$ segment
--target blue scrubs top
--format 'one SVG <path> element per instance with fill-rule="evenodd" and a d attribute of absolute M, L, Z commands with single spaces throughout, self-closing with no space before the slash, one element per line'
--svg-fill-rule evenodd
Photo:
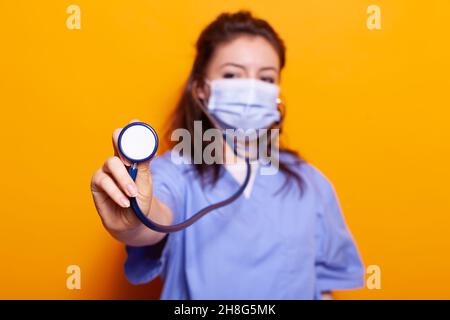
<path fill-rule="evenodd" d="M 240 197 L 232 204 L 211 212 L 183 231 L 169 234 L 166 242 L 148 246 L 138 247 L 126 246 L 128 256 L 125 265 L 125 274 L 132 284 L 145 284 L 161 274 L 164 281 L 161 299 L 318 299 L 322 291 L 357 288 L 364 286 L 364 268 L 352 237 L 345 223 L 335 191 L 331 183 L 319 170 L 309 163 L 304 163 L 295 167 L 306 182 L 305 191 L 301 198 L 295 182 L 289 190 L 276 194 L 286 178 L 281 171 L 274 175 L 261 175 L 261 164 L 256 175 L 250 198 Z M 239 185 L 226 169 L 215 186 L 203 186 L 191 165 L 173 163 L 169 152 L 152 160 L 151 165 L 154 195 L 172 210 L 175 223 L 183 221 L 205 206 L 223 200 L 235 192 Z M 293 159 L 281 153 L 285 162 Z"/>

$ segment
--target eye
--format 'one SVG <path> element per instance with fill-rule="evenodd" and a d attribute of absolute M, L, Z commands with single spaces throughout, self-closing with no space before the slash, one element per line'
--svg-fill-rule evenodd
<path fill-rule="evenodd" d="M 223 74 L 223 78 L 235 78 L 236 76 L 236 74 L 229 72 L 227 72 Z"/>
<path fill-rule="evenodd" d="M 274 83 L 275 81 L 276 80 L 272 77 L 261 77 L 261 80 L 269 83 Z"/>

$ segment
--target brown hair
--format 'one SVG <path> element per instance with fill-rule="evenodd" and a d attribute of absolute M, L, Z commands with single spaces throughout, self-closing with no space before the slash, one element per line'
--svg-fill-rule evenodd
<path fill-rule="evenodd" d="M 206 70 L 216 48 L 220 45 L 231 41 L 242 35 L 259 36 L 267 40 L 275 49 L 278 54 L 280 62 L 280 71 L 285 65 L 285 55 L 286 49 L 283 41 L 269 24 L 264 20 L 253 17 L 249 11 L 239 11 L 235 13 L 222 13 L 202 31 L 196 43 L 196 55 L 191 72 L 175 110 L 167 132 L 168 141 L 173 130 L 180 128 L 187 129 L 194 137 L 194 121 L 202 121 L 202 131 L 215 127 L 204 113 L 201 105 L 202 101 L 197 97 L 196 89 L 203 86 L 206 75 Z M 299 187 L 302 194 L 305 181 L 294 168 L 305 162 L 298 153 L 280 145 L 280 154 L 285 153 L 289 154 L 294 161 L 286 162 L 279 160 L 279 170 L 286 175 L 286 180 L 282 187 L 279 191 L 289 185 L 291 181 L 295 181 Z M 214 186 L 220 176 L 223 167 L 219 164 L 208 165 L 204 163 L 200 164 L 193 164 L 195 169 L 204 182 L 207 177 Z M 196 150 L 191 140 L 191 150 L 202 153 L 208 142 L 202 142 L 202 150 Z M 176 142 L 169 142 L 170 147 L 174 146 Z M 281 120 L 280 129 L 281 134 L 283 121 Z"/>

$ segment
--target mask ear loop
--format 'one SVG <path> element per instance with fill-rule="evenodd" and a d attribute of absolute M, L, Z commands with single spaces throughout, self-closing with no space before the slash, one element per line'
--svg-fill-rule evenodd
<path fill-rule="evenodd" d="M 279 131 L 278 135 L 280 135 L 282 130 L 282 125 L 284 121 L 286 113 L 286 106 L 282 99 L 278 97 L 277 102 L 277 108 L 280 113 L 280 120 L 276 122 L 270 127 L 269 126 L 268 130 L 276 129 L 280 130 Z M 271 148 L 272 139 L 273 139 L 271 135 L 269 141 L 271 142 L 266 146 Z"/>
<path fill-rule="evenodd" d="M 284 120 L 286 112 L 286 106 L 282 99 L 278 97 L 277 102 L 277 106 L 278 110 L 280 113 L 280 119 L 273 128 L 276 128 L 280 130 L 280 134 L 281 132 L 281 126 Z"/>
<path fill-rule="evenodd" d="M 204 100 L 199 98 L 196 91 L 198 89 L 197 85 L 194 85 L 194 89 L 193 87 L 191 93 L 194 98 L 194 100 L 197 105 L 203 113 L 213 125 L 216 129 L 223 131 L 223 129 L 219 124 L 211 115 L 208 111 L 205 103 Z M 210 96 L 211 89 L 209 88 L 211 88 L 210 84 L 206 83 L 208 86 L 209 90 L 209 94 Z"/>

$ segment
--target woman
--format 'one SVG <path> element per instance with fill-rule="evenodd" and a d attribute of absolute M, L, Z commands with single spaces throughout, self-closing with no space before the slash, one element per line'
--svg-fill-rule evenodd
<path fill-rule="evenodd" d="M 104 225 L 111 235 L 125 244 L 128 255 L 125 265 L 125 273 L 130 282 L 137 284 L 148 282 L 161 274 L 164 280 L 162 299 L 320 299 L 322 293 L 337 289 L 357 288 L 363 285 L 364 271 L 357 249 L 345 224 L 333 186 L 319 170 L 302 159 L 294 152 L 280 148 L 276 174 L 262 174 L 264 164 L 252 159 L 252 175 L 243 195 L 231 204 L 210 213 L 183 231 L 167 234 L 152 231 L 140 223 L 131 210 L 128 197 L 136 197 L 143 212 L 154 221 L 167 225 L 182 222 L 207 205 L 221 201 L 238 189 L 245 175 L 245 163 L 226 148 L 225 164 L 185 163 L 175 162 L 169 152 L 148 162 L 138 164 L 139 173 L 135 182 L 129 177 L 126 167 L 130 164 L 117 152 L 117 138 L 121 129 L 117 129 L 113 135 L 115 152 L 93 176 L 91 187 L 96 207 Z M 241 11 L 233 14 L 223 14 L 204 29 L 197 42 L 197 52 L 191 73 L 174 115 L 172 130 L 183 128 L 194 135 L 194 121 L 201 121 L 203 131 L 212 128 L 261 127 L 282 128 L 283 119 L 279 104 L 262 108 L 250 108 L 251 113 L 240 114 L 238 103 L 229 105 L 235 109 L 228 112 L 216 104 L 223 97 L 238 97 L 246 89 L 257 103 L 277 91 L 281 72 L 285 64 L 285 47 L 282 40 L 266 21 L 255 18 L 248 12 Z M 230 159 L 239 159 L 236 164 L 230 164 Z"/>

